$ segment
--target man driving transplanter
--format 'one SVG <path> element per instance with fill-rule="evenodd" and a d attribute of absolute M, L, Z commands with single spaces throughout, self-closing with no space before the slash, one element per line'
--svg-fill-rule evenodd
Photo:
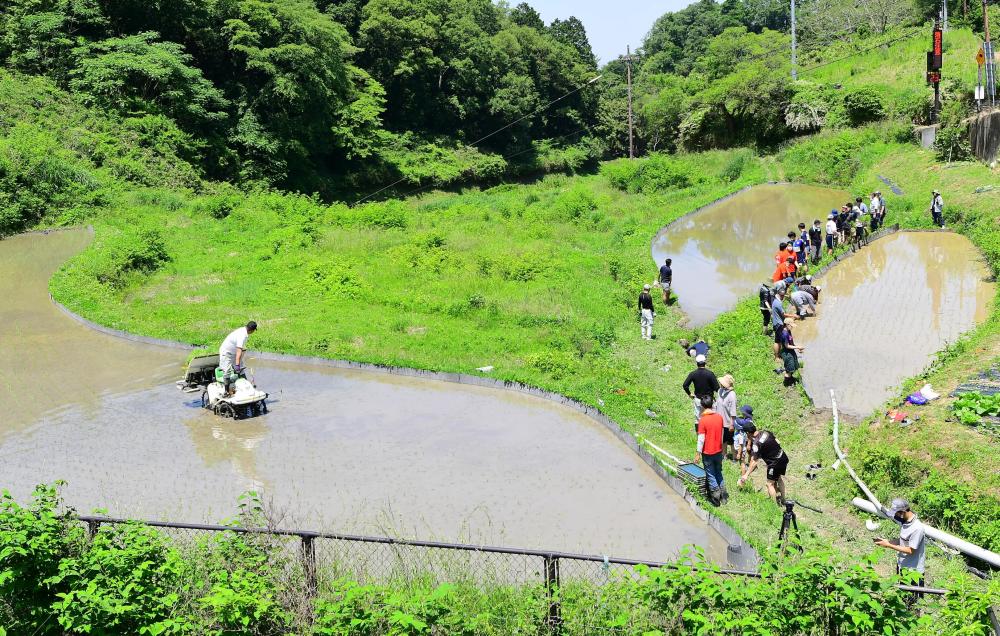
<path fill-rule="evenodd" d="M 219 365 L 223 372 L 225 384 L 226 395 L 231 395 L 231 383 L 241 374 L 247 340 L 257 329 L 256 321 L 249 321 L 245 327 L 241 327 L 231 332 L 222 343 L 219 350 L 220 361 Z"/>

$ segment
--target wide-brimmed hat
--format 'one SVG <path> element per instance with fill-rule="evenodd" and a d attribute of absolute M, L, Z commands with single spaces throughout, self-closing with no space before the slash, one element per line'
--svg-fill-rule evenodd
<path fill-rule="evenodd" d="M 734 380 L 733 375 L 727 374 L 720 378 L 719 379 L 719 383 L 721 387 L 732 390 L 734 384 Z"/>
<path fill-rule="evenodd" d="M 751 416 L 753 415 L 753 410 L 751 406 L 749 405 L 743 405 L 740 410 L 744 415 Z"/>

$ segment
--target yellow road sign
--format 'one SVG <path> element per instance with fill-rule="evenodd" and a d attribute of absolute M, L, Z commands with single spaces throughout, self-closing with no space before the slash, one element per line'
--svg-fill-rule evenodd
<path fill-rule="evenodd" d="M 976 61 L 979 66 L 983 66 L 985 63 L 985 55 L 984 51 L 982 47 L 980 47 L 976 55 Z"/>

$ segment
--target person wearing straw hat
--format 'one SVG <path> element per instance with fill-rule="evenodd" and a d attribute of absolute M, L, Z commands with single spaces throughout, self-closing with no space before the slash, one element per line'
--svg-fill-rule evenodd
<path fill-rule="evenodd" d="M 639 296 L 638 305 L 640 315 L 640 319 L 642 338 L 646 340 L 652 339 L 652 334 L 653 322 L 655 315 L 653 308 L 653 301 L 650 293 L 651 285 L 645 284 L 642 291 Z"/>
<path fill-rule="evenodd" d="M 723 449 L 724 457 L 734 458 L 734 423 L 737 416 L 737 397 L 734 391 L 734 379 L 731 374 L 727 374 L 719 379 L 720 388 L 718 393 L 719 399 L 716 403 L 716 409 L 722 417 L 724 426 L 723 437 Z"/>

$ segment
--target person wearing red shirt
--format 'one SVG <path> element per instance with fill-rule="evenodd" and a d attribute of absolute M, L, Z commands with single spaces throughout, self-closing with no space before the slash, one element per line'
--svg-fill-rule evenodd
<path fill-rule="evenodd" d="M 705 469 L 709 500 L 716 507 L 729 500 L 724 484 L 722 468 L 723 460 L 723 435 L 724 425 L 722 415 L 712 410 L 713 398 L 705 395 L 702 399 L 702 414 L 698 423 L 698 437 L 696 455 L 696 463 L 699 459 Z"/>

